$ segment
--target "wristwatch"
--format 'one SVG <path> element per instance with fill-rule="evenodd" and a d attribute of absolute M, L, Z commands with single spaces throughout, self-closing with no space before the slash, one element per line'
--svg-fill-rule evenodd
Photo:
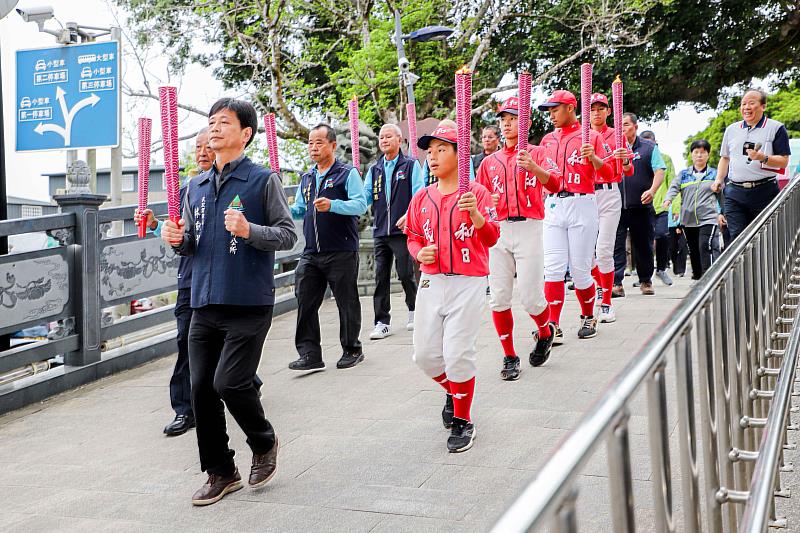
<path fill-rule="evenodd" d="M 767 165 L 769 157 L 769 155 L 765 155 L 764 159 L 762 160 L 762 164 L 765 165 Z"/>

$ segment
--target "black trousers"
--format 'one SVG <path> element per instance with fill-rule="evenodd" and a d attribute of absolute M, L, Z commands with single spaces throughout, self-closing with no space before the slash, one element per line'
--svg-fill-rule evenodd
<path fill-rule="evenodd" d="M 717 260 L 720 254 L 719 239 L 719 232 L 717 224 L 710 224 L 697 227 L 685 227 L 684 229 L 689 247 L 691 264 L 693 273 L 692 279 L 698 280 L 705 271 L 709 269 L 713 262 Z"/>
<path fill-rule="evenodd" d="M 775 181 L 750 189 L 746 189 L 729 184 L 724 189 L 724 210 L 730 235 L 730 241 L 734 240 L 769 204 L 779 194 L 779 187 Z"/>
<path fill-rule="evenodd" d="M 678 234 L 679 227 L 674 227 L 669 229 L 670 253 L 673 271 L 676 275 L 685 274 L 686 268 L 686 264 L 688 253 L 688 246 L 686 241 L 685 234 L 682 229 Z"/>
<path fill-rule="evenodd" d="M 631 251 L 636 266 L 636 270 L 640 283 L 651 282 L 654 266 L 653 256 L 654 212 L 652 206 L 641 208 L 626 208 L 622 209 L 616 237 L 614 254 L 615 270 L 614 285 L 622 285 L 627 258 L 625 245 L 627 233 L 630 229 L 631 241 Z"/>
<path fill-rule="evenodd" d="M 361 326 L 361 311 L 357 283 L 359 261 L 358 252 L 329 252 L 325 253 L 303 253 L 295 270 L 295 288 L 298 307 L 295 343 L 298 353 L 302 355 L 307 354 L 313 359 L 321 361 L 322 355 L 319 310 L 329 284 L 338 307 L 340 324 L 339 333 L 341 346 L 346 353 L 360 353 L 362 348 L 359 338 Z"/>
<path fill-rule="evenodd" d="M 229 448 L 225 414 L 226 407 L 246 436 L 248 444 L 254 454 L 262 454 L 271 450 L 275 443 L 274 429 L 265 416 L 254 381 L 266 336 L 272 322 L 273 306 L 245 306 L 212 305 L 194 310 L 189 336 L 189 358 L 191 370 L 192 400 L 197 426 L 196 432 L 202 471 L 226 477 L 234 472 L 234 451 Z"/>
<path fill-rule="evenodd" d="M 188 288 L 178 290 L 174 313 L 177 324 L 177 337 L 178 353 L 170 383 L 170 396 L 171 406 L 177 415 L 192 415 L 190 370 L 188 348 L 188 344 L 190 325 L 193 313 L 190 304 L 192 290 Z"/>
<path fill-rule="evenodd" d="M 403 235 L 392 235 L 374 238 L 375 256 L 375 267 L 376 285 L 373 299 L 375 320 L 375 325 L 379 322 L 387 325 L 391 323 L 390 309 L 391 269 L 393 258 L 397 274 L 405 294 L 405 302 L 409 311 L 414 311 L 417 289 L 417 283 L 414 276 L 413 262 L 407 248 L 407 237 Z"/>
<path fill-rule="evenodd" d="M 661 271 L 665 271 L 669 265 L 670 248 L 669 247 L 669 228 L 668 226 L 670 213 L 666 211 L 659 214 L 655 215 L 654 232 L 656 264 L 656 270 Z"/>
<path fill-rule="evenodd" d="M 170 396 L 171 406 L 177 415 L 193 415 L 191 393 L 191 379 L 188 344 L 190 327 L 193 311 L 190 304 L 191 300 L 191 288 L 178 289 L 174 313 L 177 324 L 177 337 L 178 353 L 170 383 Z M 257 374 L 254 378 L 255 388 L 260 389 L 263 383 Z"/>

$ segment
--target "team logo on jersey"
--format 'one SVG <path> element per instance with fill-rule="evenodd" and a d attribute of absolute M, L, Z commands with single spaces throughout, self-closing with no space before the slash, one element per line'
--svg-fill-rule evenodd
<path fill-rule="evenodd" d="M 486 209 L 486 213 L 488 218 L 492 221 L 497 221 L 498 219 L 496 208 L 494 207 L 487 206 Z"/>
<path fill-rule="evenodd" d="M 607 153 L 611 153 L 612 151 L 612 150 L 609 144 L 605 143 L 603 143 L 603 147 L 604 149 Z"/>
<path fill-rule="evenodd" d="M 454 237 L 459 240 L 464 241 L 468 238 L 471 238 L 473 235 L 475 230 L 474 225 L 468 227 L 465 222 L 461 222 L 460 226 L 454 233 Z"/>
<path fill-rule="evenodd" d="M 425 223 L 423 225 L 423 230 L 425 237 L 427 241 L 433 243 L 434 241 L 434 235 L 432 230 L 431 223 L 430 219 L 426 219 Z"/>
<path fill-rule="evenodd" d="M 499 175 L 495 175 L 492 179 L 492 182 L 493 190 L 497 192 L 502 194 L 504 191 L 504 186 L 501 181 L 499 177 Z"/>
<path fill-rule="evenodd" d="M 404 180 L 406 177 L 405 172 L 402 170 L 401 170 L 396 173 L 396 179 L 399 180 Z"/>
<path fill-rule="evenodd" d="M 548 157 L 546 158 L 546 162 L 549 167 L 549 169 L 557 169 L 558 167 L 556 163 L 552 158 Z"/>
<path fill-rule="evenodd" d="M 578 151 L 576 148 L 567 160 L 570 165 L 574 165 L 581 164 L 582 162 L 582 157 L 578 155 Z"/>

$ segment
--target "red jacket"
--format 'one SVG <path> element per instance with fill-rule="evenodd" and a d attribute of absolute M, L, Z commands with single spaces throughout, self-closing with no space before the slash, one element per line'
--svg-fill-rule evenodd
<path fill-rule="evenodd" d="M 634 170 L 632 164 L 629 171 L 622 171 L 622 173 L 618 173 L 617 170 L 616 161 L 611 154 L 618 148 L 615 141 L 615 129 L 604 125 L 603 129 L 599 131 L 603 139 L 604 150 L 611 156 L 610 162 L 613 173 L 610 179 L 596 179 L 596 183 L 620 183 L 622 179 L 623 175 L 629 176 L 633 174 Z M 623 136 L 623 147 L 627 148 L 627 143 Z"/>
<path fill-rule="evenodd" d="M 562 182 L 560 190 L 575 193 L 594 194 L 594 182 L 601 183 L 611 178 L 613 174 L 612 162 L 606 162 L 599 170 L 595 170 L 591 163 L 584 163 L 584 159 L 580 156 L 581 138 L 581 125 L 579 121 L 565 128 L 560 128 L 548 134 L 542 139 L 541 143 L 551 154 L 555 154 L 555 160 L 562 173 Z M 603 146 L 602 136 L 594 130 L 590 130 L 590 142 L 593 146 L 596 154 L 601 160 L 608 155 Z"/>
<path fill-rule="evenodd" d="M 421 264 L 421 272 L 429 274 L 455 274 L 480 277 L 488 275 L 488 249 L 496 243 L 499 237 L 499 227 L 492 199 L 486 188 L 475 182 L 471 182 L 469 190 L 475 194 L 479 210 L 487 221 L 481 229 L 476 230 L 463 211 L 459 211 L 457 204 L 459 196 L 458 191 L 444 196 L 439 192 L 437 184 L 433 184 L 417 192 L 413 198 L 408 209 L 405 232 L 408 236 L 407 246 L 410 253 L 415 260 L 422 247 L 437 244 L 436 262 L 428 265 Z"/>
<path fill-rule="evenodd" d="M 554 160 L 555 156 L 550 156 L 545 148 L 538 146 L 529 146 L 529 152 L 536 163 L 550 173 L 550 179 L 544 187 L 532 173 L 525 172 L 520 176 L 516 162 L 517 147 L 510 149 L 506 147 L 488 156 L 482 161 L 477 174 L 476 181 L 488 189 L 491 194 L 498 194 L 500 198 L 497 207 L 498 220 L 505 220 L 511 217 L 522 217 L 536 219 L 544 219 L 543 193 L 541 189 L 545 188 L 552 192 L 558 192 L 561 182 L 561 172 Z"/>

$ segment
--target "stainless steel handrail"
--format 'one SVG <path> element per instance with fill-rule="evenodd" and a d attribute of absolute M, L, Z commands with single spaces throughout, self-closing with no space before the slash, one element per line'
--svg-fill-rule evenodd
<path fill-rule="evenodd" d="M 658 423 L 666 424 L 665 366 L 671 348 L 677 348 L 678 370 L 689 383 L 679 384 L 679 395 L 683 398 L 689 414 L 679 421 L 681 455 L 686 461 L 683 466 L 692 470 L 683 476 L 684 513 L 692 515 L 681 530 L 694 531 L 700 529 L 700 506 L 695 500 L 699 498 L 697 463 L 697 429 L 694 422 L 693 382 L 690 335 L 695 335 L 709 346 L 724 347 L 724 361 L 710 349 L 702 353 L 700 380 L 706 391 L 700 394 L 703 438 L 721 439 L 719 444 L 752 450 L 754 430 L 740 433 L 733 427 L 758 415 L 748 400 L 757 371 L 767 366 L 758 350 L 770 346 L 771 320 L 778 312 L 766 310 L 767 304 L 779 304 L 774 292 L 782 292 L 786 278 L 787 254 L 794 251 L 800 226 L 797 213 L 783 213 L 788 203 L 800 209 L 800 180 L 794 179 L 737 239 L 704 276 L 683 301 L 654 331 L 640 351 L 610 383 L 600 398 L 558 446 L 536 477 L 498 520 L 493 532 L 533 531 L 543 527 L 553 517 L 567 531 L 573 531 L 575 507 L 575 478 L 594 451 L 601 446 L 605 436 L 609 435 L 609 464 L 612 475 L 612 511 L 615 532 L 633 530 L 632 506 L 625 487 L 630 485 L 630 467 L 611 457 L 613 452 L 627 458 L 627 406 L 643 384 L 647 384 L 650 412 L 650 431 L 656 503 L 656 522 L 660 530 L 675 531 L 667 437 Z M 723 469 L 714 462 L 711 480 L 708 475 L 702 493 L 714 508 L 707 519 L 711 530 L 722 531 L 722 517 L 715 499 L 721 475 L 732 482 L 732 469 L 720 459 Z M 746 480 L 752 472 L 752 464 L 736 464 L 737 479 Z M 738 484 L 730 484 L 724 500 L 736 502 Z M 718 435 L 717 420 L 722 414 L 732 427 Z M 706 460 L 715 452 L 724 457 L 730 452 L 716 447 L 711 451 L 703 450 Z M 731 395 L 724 407 L 714 391 Z M 731 511 L 725 518 L 729 522 L 735 518 L 736 513 Z M 719 332 L 725 327 L 726 337 Z M 773 259 L 770 255 L 785 254 Z"/>
<path fill-rule="evenodd" d="M 791 334 L 784 353 L 772 401 L 773 408 L 769 411 L 751 482 L 751 488 L 740 525 L 740 531 L 748 533 L 760 533 L 767 530 L 770 520 L 769 514 L 780 463 L 780 454 L 784 441 L 786 424 L 791 405 L 791 397 L 794 387 L 796 370 L 800 348 L 800 322 L 792 327 Z"/>

